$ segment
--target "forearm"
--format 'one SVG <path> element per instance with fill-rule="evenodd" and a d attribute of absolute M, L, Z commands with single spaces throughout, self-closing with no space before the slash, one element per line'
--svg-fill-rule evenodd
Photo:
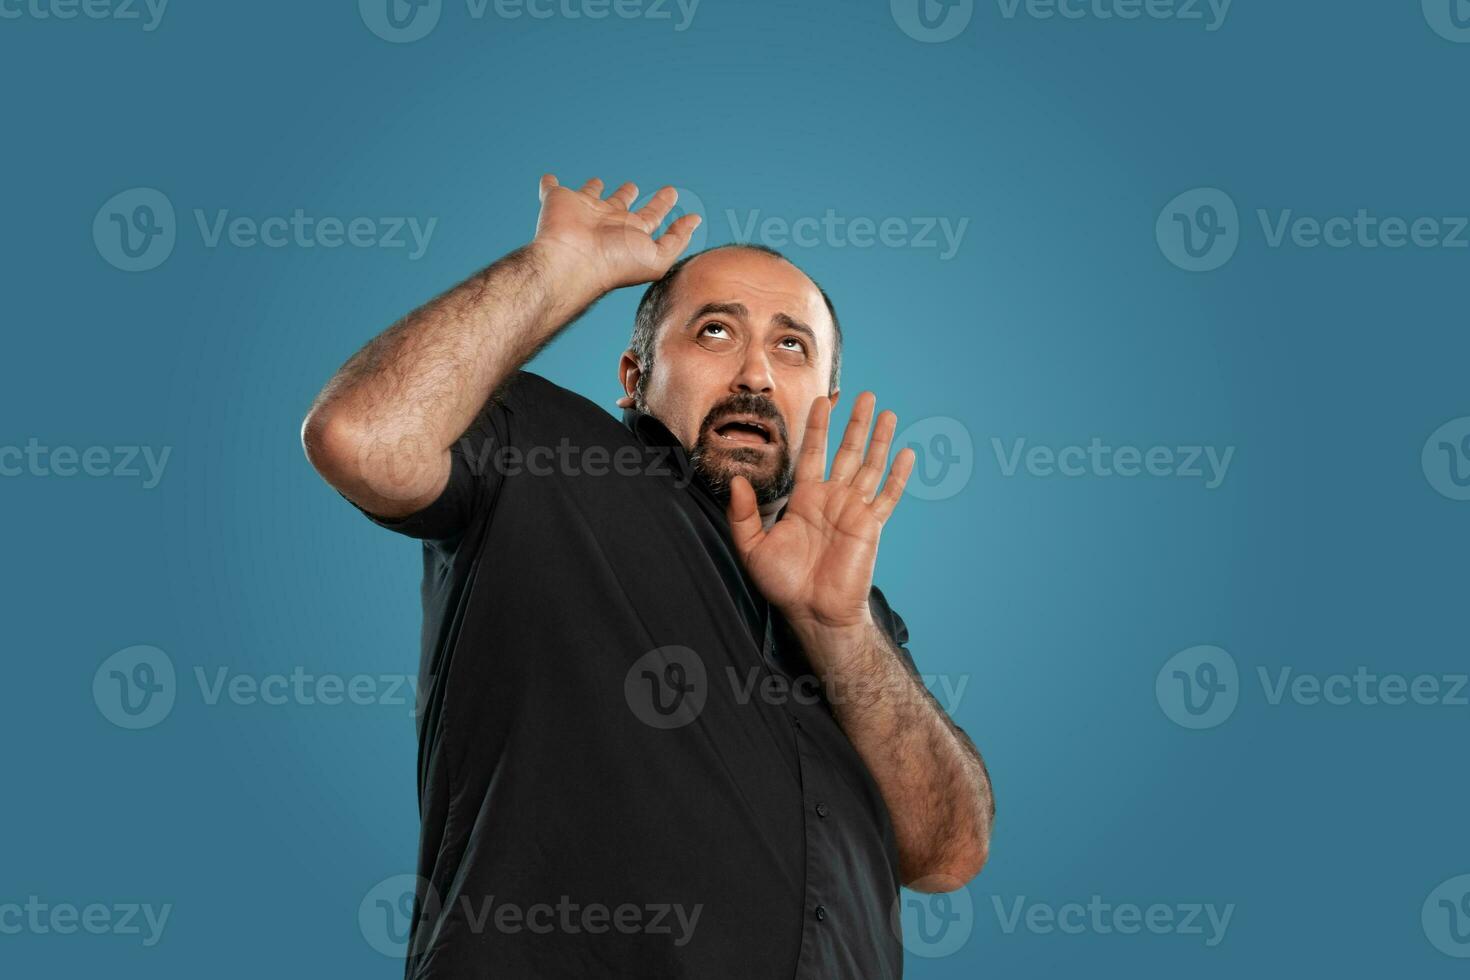
<path fill-rule="evenodd" d="M 412 313 L 373 339 L 344 365 L 320 393 L 307 418 L 302 434 L 312 461 L 334 486 L 367 509 L 391 517 L 410 513 L 432 500 L 448 477 L 448 448 L 468 427 L 494 390 L 599 296 L 597 290 L 578 281 L 574 267 L 538 244 L 518 249 Z"/>
<path fill-rule="evenodd" d="M 888 807 L 898 848 L 902 881 L 926 891 L 954 891 L 979 872 L 986 859 L 994 810 L 988 774 L 975 747 L 952 722 L 902 660 L 885 633 L 874 623 L 847 630 L 798 630 L 798 636 L 827 688 L 836 718 L 872 774 Z"/>

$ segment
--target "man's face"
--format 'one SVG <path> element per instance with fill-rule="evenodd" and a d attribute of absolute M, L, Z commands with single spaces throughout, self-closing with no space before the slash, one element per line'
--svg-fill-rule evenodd
<path fill-rule="evenodd" d="M 789 495 L 794 466 L 811 404 L 819 396 L 828 395 L 835 334 L 821 291 L 801 271 L 781 258 L 748 249 L 730 248 L 704 254 L 689 262 L 675 279 L 667 316 L 659 326 L 653 368 L 644 385 L 642 408 L 660 420 L 683 444 L 699 472 L 722 497 L 727 493 L 731 476 L 742 475 L 751 482 L 762 505 Z"/>

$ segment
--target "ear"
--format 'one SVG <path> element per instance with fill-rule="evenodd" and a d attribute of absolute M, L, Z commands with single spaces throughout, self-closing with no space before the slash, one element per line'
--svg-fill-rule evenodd
<path fill-rule="evenodd" d="M 621 385 L 624 391 L 624 396 L 619 398 L 616 403 L 617 407 L 622 408 L 634 407 L 635 403 L 634 396 L 639 379 L 642 374 L 641 367 L 633 351 L 629 349 L 624 351 L 620 358 L 619 367 L 619 376 Z"/>

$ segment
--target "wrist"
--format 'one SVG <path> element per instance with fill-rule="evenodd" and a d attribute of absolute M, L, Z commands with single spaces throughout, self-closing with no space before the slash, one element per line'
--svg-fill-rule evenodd
<path fill-rule="evenodd" d="M 596 275 L 594 265 L 585 253 L 563 242 L 537 238 L 526 247 L 526 252 L 533 260 L 539 273 L 544 279 L 548 292 L 556 297 L 561 304 L 581 309 L 597 301 L 610 290 Z"/>
<path fill-rule="evenodd" d="M 878 627 L 870 621 L 857 624 L 834 624 L 806 621 L 792 627 L 795 636 L 812 669 L 826 687 L 829 700 L 833 705 L 867 701 L 867 694 L 883 688 L 886 670 L 882 643 L 875 636 Z"/>
<path fill-rule="evenodd" d="M 806 650 L 835 650 L 850 649 L 865 642 L 877 627 L 869 611 L 865 610 L 862 615 L 847 619 L 835 620 L 819 616 L 803 610 L 793 610 L 789 612 L 783 610 L 783 614 L 793 634 Z"/>

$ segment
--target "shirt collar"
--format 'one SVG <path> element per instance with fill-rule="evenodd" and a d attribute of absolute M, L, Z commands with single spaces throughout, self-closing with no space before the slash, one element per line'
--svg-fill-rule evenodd
<path fill-rule="evenodd" d="M 703 487 L 703 480 L 696 481 L 696 472 L 684 446 L 662 422 L 652 415 L 635 408 L 624 408 L 623 423 L 645 446 L 668 448 L 678 470 L 681 483 L 686 485 L 697 481 Z"/>

